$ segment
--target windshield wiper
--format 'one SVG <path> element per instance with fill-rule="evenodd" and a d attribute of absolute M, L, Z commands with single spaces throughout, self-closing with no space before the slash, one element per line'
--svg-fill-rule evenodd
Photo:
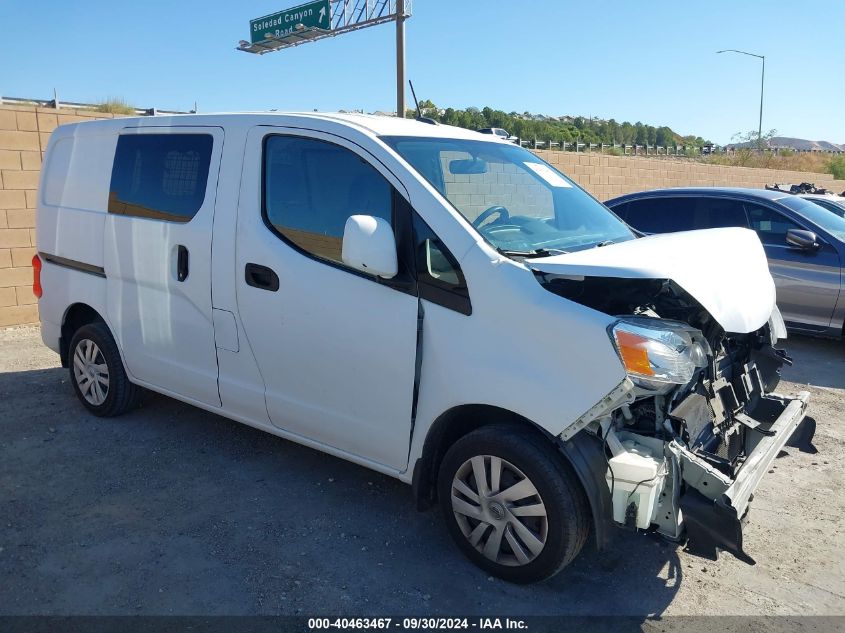
<path fill-rule="evenodd" d="M 554 255 L 570 253 L 569 251 L 553 248 L 540 248 L 529 251 L 514 250 L 508 249 L 497 248 L 498 252 L 503 255 L 513 257 L 546 257 Z"/>
<path fill-rule="evenodd" d="M 605 240 L 595 244 L 595 247 L 601 247 L 613 244 L 616 242 L 613 240 Z"/>

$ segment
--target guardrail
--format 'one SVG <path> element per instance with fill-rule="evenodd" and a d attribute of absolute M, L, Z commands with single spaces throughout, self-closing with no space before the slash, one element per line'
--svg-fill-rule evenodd
<path fill-rule="evenodd" d="M 0 96 L 0 105 L 34 105 L 38 107 L 51 108 L 57 109 L 61 108 L 65 108 L 95 112 L 100 112 L 104 104 L 97 104 L 66 101 L 59 101 L 58 96 L 54 94 L 54 98 L 50 100 Z M 127 106 L 136 116 L 148 116 L 163 115 L 196 113 L 196 103 L 194 109 L 190 111 L 167 110 L 159 109 L 155 107 L 149 108 L 136 108 L 131 106 Z"/>
<path fill-rule="evenodd" d="M 670 156 L 686 157 L 703 156 L 714 154 L 734 155 L 739 151 L 747 150 L 758 154 L 771 153 L 778 155 L 783 152 L 796 153 L 810 153 L 841 154 L 845 152 L 837 150 L 815 150 L 784 148 L 737 148 L 712 145 L 699 146 L 691 145 L 676 145 L 672 146 L 627 144 L 604 144 L 577 142 L 562 142 L 550 140 L 532 139 L 517 139 L 511 139 L 523 147 L 534 149 L 544 149 L 561 151 L 610 153 L 615 155 Z"/>
<path fill-rule="evenodd" d="M 608 153 L 623 155 L 650 155 L 697 156 L 715 153 L 725 153 L 725 149 L 715 146 L 702 146 L 682 145 L 668 146 L 650 145 L 604 144 L 577 142 L 563 142 L 535 139 L 531 140 L 523 139 L 518 139 L 518 143 L 523 147 L 534 149 L 545 149 L 563 151 Z"/>

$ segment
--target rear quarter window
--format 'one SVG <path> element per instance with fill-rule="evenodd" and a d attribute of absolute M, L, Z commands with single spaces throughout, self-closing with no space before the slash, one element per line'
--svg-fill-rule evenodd
<path fill-rule="evenodd" d="M 712 197 L 700 197 L 697 204 L 694 223 L 696 229 L 739 227 L 748 228 L 748 222 L 744 205 L 742 201 L 728 198 Z"/>
<path fill-rule="evenodd" d="M 691 230 L 696 228 L 694 223 L 695 207 L 696 198 L 670 197 L 660 198 L 647 198 L 629 201 L 625 205 L 623 218 L 632 228 L 645 233 L 665 233 Z"/>
<path fill-rule="evenodd" d="M 48 206 L 89 211 L 105 212 L 109 182 L 112 167 L 116 137 L 110 134 L 86 134 L 78 133 L 72 136 L 66 136 L 56 139 L 49 148 L 43 169 L 40 192 L 40 201 Z"/>

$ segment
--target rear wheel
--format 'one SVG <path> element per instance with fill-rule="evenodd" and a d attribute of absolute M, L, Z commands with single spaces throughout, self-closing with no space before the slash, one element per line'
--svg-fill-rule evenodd
<path fill-rule="evenodd" d="M 130 382 L 127 376 L 116 344 L 105 323 L 92 323 L 80 327 L 73 335 L 69 349 L 69 368 L 71 381 L 78 397 L 84 406 L 95 415 L 103 417 L 117 416 L 132 408 L 137 400 L 139 388 Z"/>
<path fill-rule="evenodd" d="M 583 547 L 589 528 L 586 498 L 569 467 L 546 439 L 512 426 L 495 425 L 481 428 L 462 438 L 451 447 L 443 459 L 438 476 L 438 494 L 440 505 L 451 534 L 464 554 L 488 573 L 512 582 L 527 583 L 549 578 L 573 560 Z"/>

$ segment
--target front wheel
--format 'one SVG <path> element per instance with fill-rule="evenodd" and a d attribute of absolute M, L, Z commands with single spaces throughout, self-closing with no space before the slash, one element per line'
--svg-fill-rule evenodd
<path fill-rule="evenodd" d="M 587 503 L 582 489 L 562 457 L 546 439 L 513 426 L 495 425 L 480 428 L 460 439 L 446 453 L 438 473 L 438 495 L 441 508 L 451 534 L 465 555 L 490 574 L 515 583 L 535 582 L 551 577 L 572 561 L 582 548 L 589 531 Z"/>

